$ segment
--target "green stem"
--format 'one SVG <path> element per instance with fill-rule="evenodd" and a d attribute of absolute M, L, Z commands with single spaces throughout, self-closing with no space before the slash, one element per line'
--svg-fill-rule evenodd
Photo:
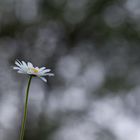
<path fill-rule="evenodd" d="M 29 79 L 26 91 L 26 97 L 24 107 L 24 114 L 23 118 L 22 123 L 20 134 L 20 140 L 23 140 L 24 136 L 25 126 L 27 116 L 28 102 L 29 91 L 31 82 L 32 76 L 30 76 Z"/>

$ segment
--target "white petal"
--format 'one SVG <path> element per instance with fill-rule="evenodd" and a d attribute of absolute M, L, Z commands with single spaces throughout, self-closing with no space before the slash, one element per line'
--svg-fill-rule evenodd
<path fill-rule="evenodd" d="M 16 67 L 16 66 L 12 68 L 15 70 L 21 70 L 21 68 L 20 67 Z"/>
<path fill-rule="evenodd" d="M 28 67 L 23 63 L 20 67 L 20 69 L 26 73 L 27 73 Z"/>
<path fill-rule="evenodd" d="M 21 64 L 17 61 L 15 61 L 15 64 L 20 67 L 21 67 Z"/>
<path fill-rule="evenodd" d="M 39 77 L 45 82 L 47 82 L 47 79 L 43 77 Z"/>
<path fill-rule="evenodd" d="M 26 68 L 27 68 L 27 64 L 23 61 L 22 62 L 23 66 Z"/>
<path fill-rule="evenodd" d="M 28 61 L 28 66 L 29 68 L 33 68 L 33 64 L 29 62 Z"/>
<path fill-rule="evenodd" d="M 20 70 L 19 69 L 18 73 L 25 74 L 25 72 L 24 72 Z"/>
<path fill-rule="evenodd" d="M 41 67 L 40 70 L 41 71 L 45 70 L 47 68 L 45 67 Z"/>
<path fill-rule="evenodd" d="M 33 72 L 29 71 L 25 72 L 30 75 L 35 74 Z"/>
<path fill-rule="evenodd" d="M 52 73 L 46 73 L 46 76 L 54 76 L 54 74 Z"/>
<path fill-rule="evenodd" d="M 39 71 L 40 70 L 39 67 L 35 67 L 35 69 Z"/>
<path fill-rule="evenodd" d="M 17 58 L 16 61 L 21 65 L 22 64 L 21 61 L 20 62 Z"/>
<path fill-rule="evenodd" d="M 47 75 L 45 75 L 40 72 L 36 74 L 40 77 L 45 76 Z"/>
<path fill-rule="evenodd" d="M 51 71 L 51 69 L 46 69 L 42 71 L 43 74 Z"/>

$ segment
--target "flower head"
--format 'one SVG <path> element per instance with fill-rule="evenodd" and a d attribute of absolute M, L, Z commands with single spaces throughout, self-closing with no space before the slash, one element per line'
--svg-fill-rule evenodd
<path fill-rule="evenodd" d="M 15 63 L 16 66 L 13 67 L 14 70 L 17 70 L 18 73 L 30 75 L 39 77 L 40 78 L 45 82 L 47 82 L 47 79 L 44 77 L 49 76 L 54 76 L 54 74 L 49 72 L 52 70 L 50 69 L 45 68 L 47 67 L 40 67 L 42 68 L 36 67 L 34 67 L 32 63 L 29 62 L 27 63 L 23 61 L 16 60 Z"/>

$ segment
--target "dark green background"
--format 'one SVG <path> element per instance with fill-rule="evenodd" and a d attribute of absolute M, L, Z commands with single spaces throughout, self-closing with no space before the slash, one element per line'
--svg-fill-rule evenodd
<path fill-rule="evenodd" d="M 23 110 L 24 93 L 29 76 L 17 74 L 12 68 L 16 59 L 32 62 L 35 66 L 45 66 L 52 69 L 52 72 L 55 73 L 55 77 L 49 77 L 47 84 L 39 79 L 34 78 L 31 85 L 29 104 L 28 116 L 25 135 L 25 140 L 139 140 L 140 136 L 139 132 L 140 128 L 140 101 L 140 46 L 140 4 L 139 0 L 49 0 L 0 0 L 0 114 L 0 140 L 19 140 L 19 132 Z"/>

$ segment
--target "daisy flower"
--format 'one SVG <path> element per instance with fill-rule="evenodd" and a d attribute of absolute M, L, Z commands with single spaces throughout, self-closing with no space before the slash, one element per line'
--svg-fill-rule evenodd
<path fill-rule="evenodd" d="M 54 76 L 54 74 L 49 72 L 52 70 L 50 69 L 45 68 L 47 67 L 40 67 L 42 68 L 36 67 L 34 67 L 32 63 L 28 62 L 27 63 L 23 61 L 16 60 L 15 63 L 16 66 L 13 67 L 14 70 L 17 70 L 18 73 L 29 75 L 29 78 L 26 91 L 25 102 L 24 107 L 24 111 L 21 127 L 20 136 L 19 140 L 24 140 L 24 136 L 26 123 L 27 116 L 28 104 L 29 91 L 31 83 L 31 81 L 33 77 L 37 77 L 41 78 L 44 82 L 47 82 L 47 79 L 44 77 L 49 76 Z"/>
<path fill-rule="evenodd" d="M 54 76 L 54 74 L 49 72 L 52 70 L 50 69 L 45 68 L 47 67 L 40 67 L 42 68 L 36 67 L 34 67 L 32 63 L 29 62 L 27 63 L 23 61 L 16 60 L 15 63 L 16 66 L 13 67 L 14 70 L 17 70 L 18 73 L 25 74 L 33 76 L 36 76 L 40 78 L 45 82 L 47 82 L 47 79 L 44 77 L 49 76 Z"/>

